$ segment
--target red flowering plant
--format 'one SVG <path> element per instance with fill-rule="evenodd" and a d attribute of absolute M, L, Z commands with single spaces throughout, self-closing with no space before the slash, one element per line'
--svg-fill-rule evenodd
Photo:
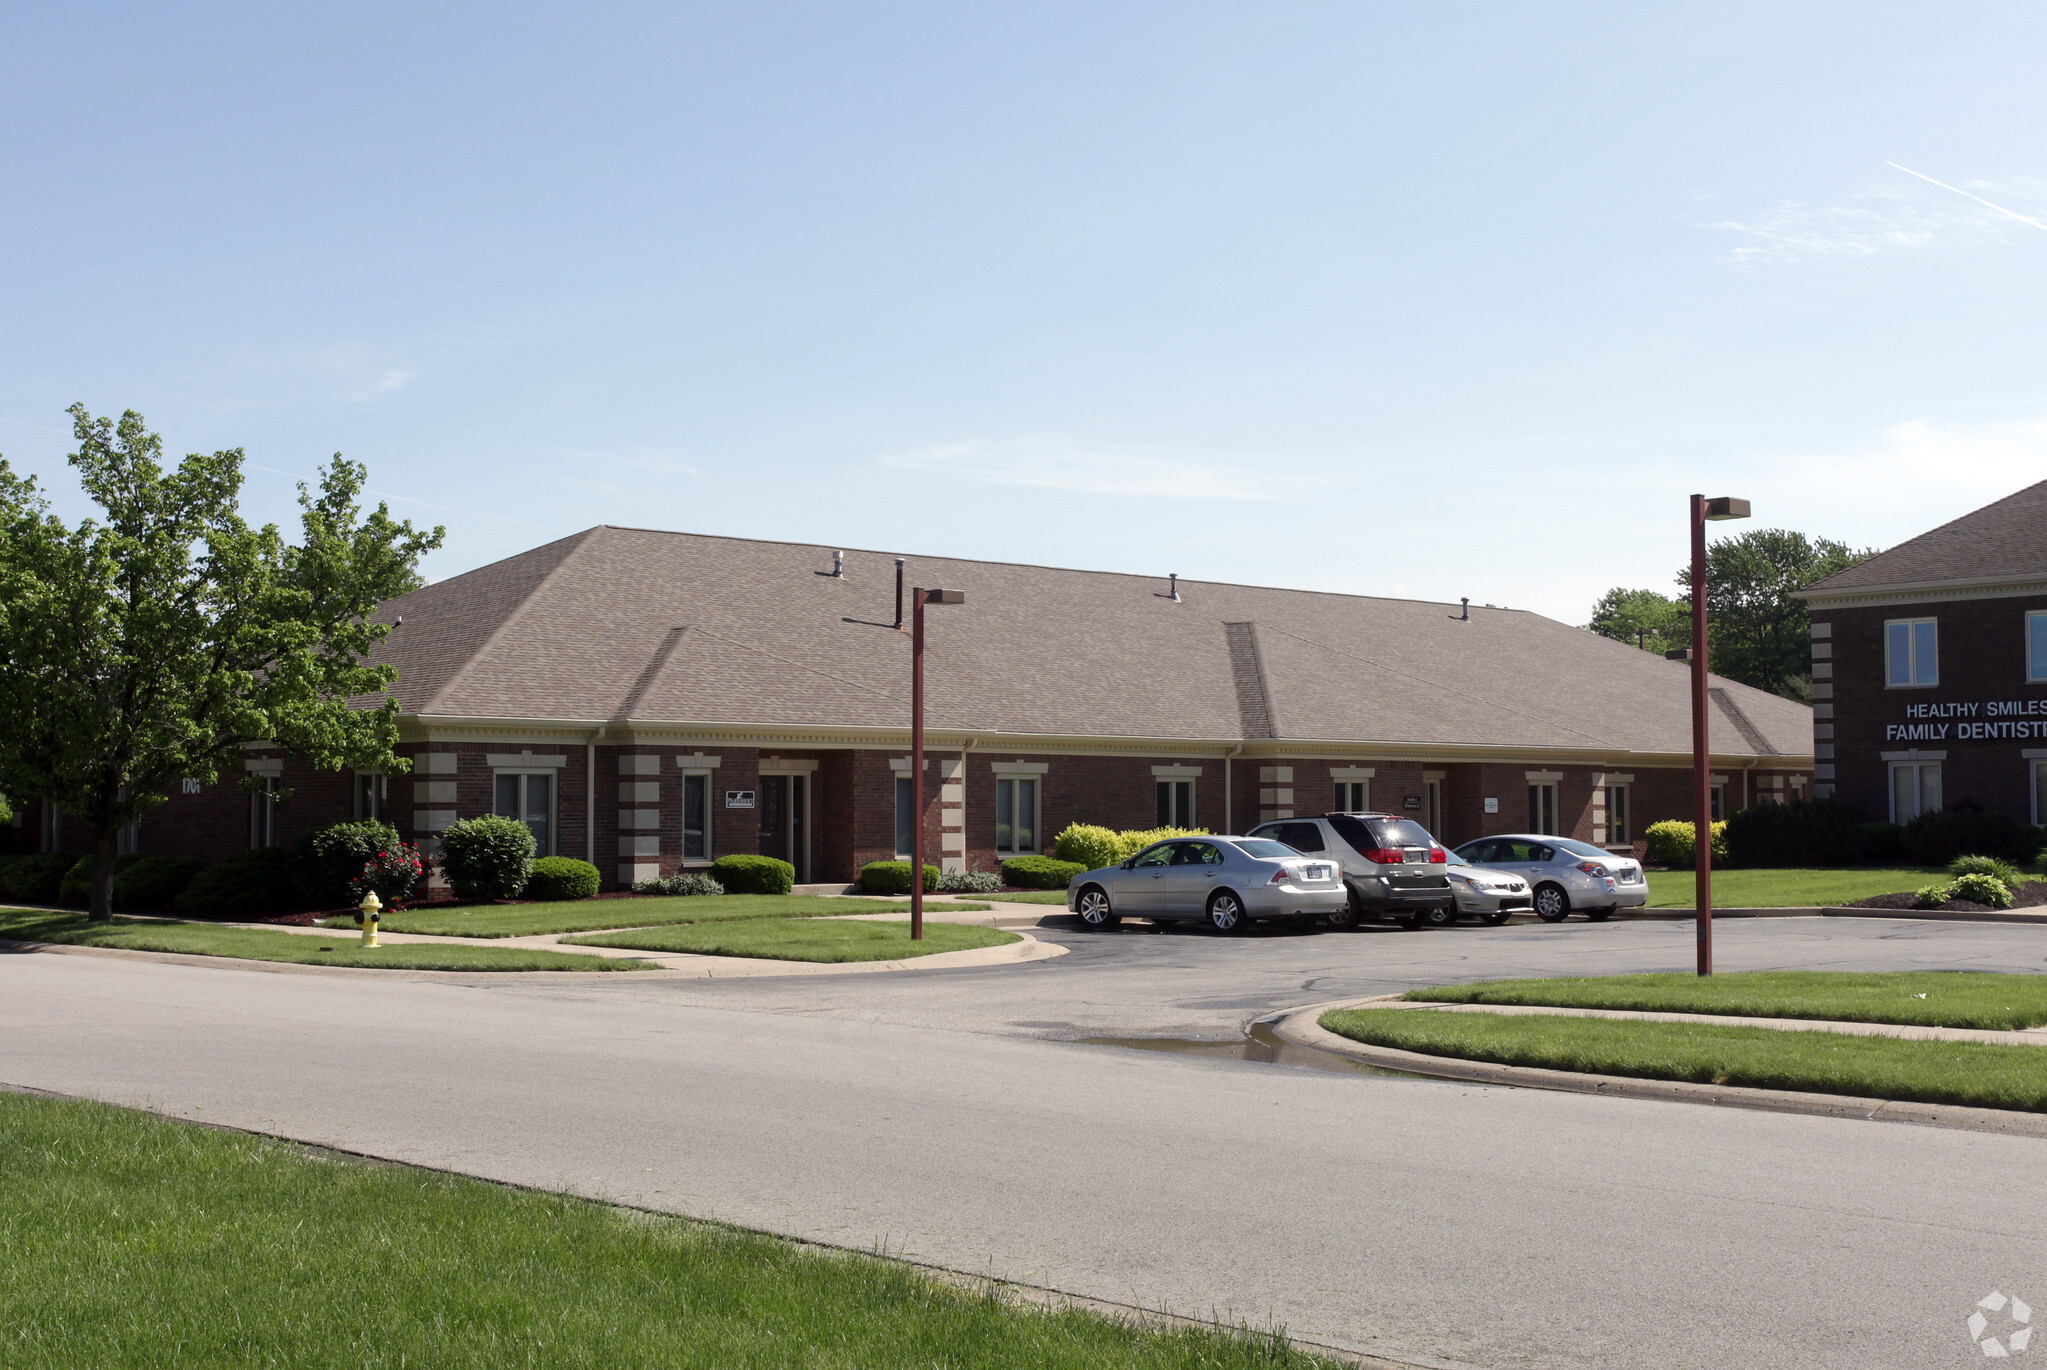
<path fill-rule="evenodd" d="M 351 891 L 358 902 L 369 893 L 375 892 L 385 908 L 399 909 L 425 885 L 427 865 L 414 844 L 401 842 L 393 846 L 387 846 L 365 863 L 360 874 L 351 881 Z"/>

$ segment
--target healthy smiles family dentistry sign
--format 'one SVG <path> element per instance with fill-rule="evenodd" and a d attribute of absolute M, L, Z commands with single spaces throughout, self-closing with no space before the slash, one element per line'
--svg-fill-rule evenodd
<path fill-rule="evenodd" d="M 2047 700 L 1997 700 L 1941 703 L 1926 702 L 1909 705 L 1904 712 L 1908 719 L 1944 719 L 1953 721 L 1888 724 L 1885 728 L 1885 741 L 1997 740 L 2002 739 L 2047 739 Z"/>

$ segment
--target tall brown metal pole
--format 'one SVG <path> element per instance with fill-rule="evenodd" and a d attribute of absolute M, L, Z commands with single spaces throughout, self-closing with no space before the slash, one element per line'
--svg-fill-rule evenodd
<path fill-rule="evenodd" d="M 912 588 L 913 650 L 912 685 L 912 736 L 913 832 L 910 880 L 911 896 L 911 939 L 923 939 L 923 892 L 925 795 L 924 788 L 924 647 L 925 593 L 922 588 Z"/>
<path fill-rule="evenodd" d="M 1692 703 L 1695 818 L 1695 890 L 1698 976 L 1712 975 L 1712 948 L 1710 736 L 1707 687 L 1708 677 L 1705 520 L 1704 496 L 1694 494 L 1690 502 L 1692 618 Z"/>

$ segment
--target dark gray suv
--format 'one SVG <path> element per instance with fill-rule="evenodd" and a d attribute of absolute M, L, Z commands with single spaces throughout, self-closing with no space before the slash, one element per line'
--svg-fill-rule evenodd
<path fill-rule="evenodd" d="M 1250 835 L 1280 841 L 1309 856 L 1325 856 L 1338 862 L 1350 894 L 1349 908 L 1340 915 L 1329 915 L 1324 920 L 1338 927 L 1352 926 L 1361 918 L 1391 918 L 1409 927 L 1450 925 L 1456 918 L 1456 898 L 1447 876 L 1449 854 L 1417 822 L 1397 815 L 1365 812 L 1328 814 L 1270 822 L 1254 828 Z"/>

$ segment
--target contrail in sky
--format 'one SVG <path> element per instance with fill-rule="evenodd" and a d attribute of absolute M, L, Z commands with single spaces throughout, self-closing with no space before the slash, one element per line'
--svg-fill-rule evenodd
<path fill-rule="evenodd" d="M 1976 201 L 2002 214 L 2047 232 L 2047 223 L 2006 209 L 1970 192 L 1946 184 L 1888 159 L 1886 164 L 1942 188 Z"/>

